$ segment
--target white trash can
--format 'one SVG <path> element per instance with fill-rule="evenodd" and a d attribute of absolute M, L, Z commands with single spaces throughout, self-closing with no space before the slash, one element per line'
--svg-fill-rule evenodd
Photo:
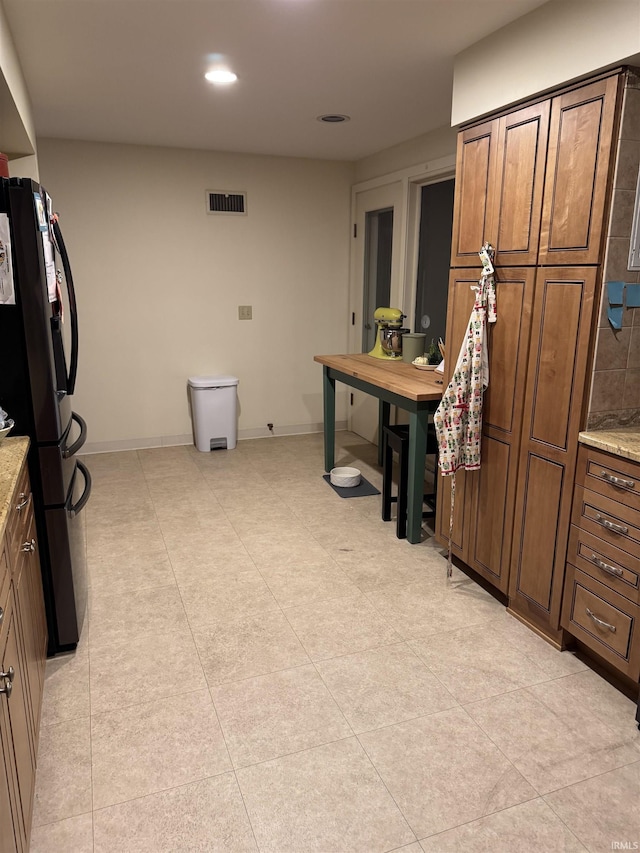
<path fill-rule="evenodd" d="M 237 439 L 237 392 L 238 378 L 225 375 L 216 376 L 197 376 L 188 378 L 195 440 L 195 445 L 199 451 L 208 452 L 214 449 L 232 449 L 236 447 Z"/>

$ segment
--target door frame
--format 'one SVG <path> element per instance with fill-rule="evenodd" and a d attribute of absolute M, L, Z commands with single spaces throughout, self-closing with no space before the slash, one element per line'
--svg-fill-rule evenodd
<path fill-rule="evenodd" d="M 455 177 L 455 153 L 423 164 L 410 167 L 355 184 L 351 189 L 351 218 L 352 238 L 350 246 L 349 277 L 349 299 L 348 334 L 349 352 L 360 352 L 361 344 L 363 282 L 358 280 L 359 260 L 356 248 L 359 244 L 353 238 L 353 230 L 357 220 L 357 194 L 375 189 L 400 181 L 402 188 L 402 202 L 398 212 L 394 211 L 394 230 L 398 229 L 399 262 L 400 278 L 397 305 L 407 317 L 407 325 L 413 326 L 414 321 L 419 238 L 421 190 L 423 185 Z M 397 297 L 392 293 L 392 301 Z"/>
<path fill-rule="evenodd" d="M 415 317 L 415 311 L 422 186 L 455 177 L 456 154 L 454 153 L 426 163 L 410 167 L 355 184 L 351 187 L 351 220 L 352 238 L 350 244 L 349 275 L 349 306 L 347 339 L 350 353 L 360 353 L 362 346 L 362 335 L 363 281 L 361 273 L 363 266 L 359 253 L 364 251 L 364 241 L 354 240 L 357 221 L 358 194 L 399 182 L 401 183 L 401 203 L 397 211 L 394 207 L 394 232 L 398 229 L 399 258 L 392 261 L 392 265 L 399 273 L 397 288 L 392 287 L 391 302 L 394 307 L 399 307 L 406 316 L 405 325 L 413 329 Z M 352 409 L 349 405 L 347 424 L 350 430 L 352 426 Z"/>

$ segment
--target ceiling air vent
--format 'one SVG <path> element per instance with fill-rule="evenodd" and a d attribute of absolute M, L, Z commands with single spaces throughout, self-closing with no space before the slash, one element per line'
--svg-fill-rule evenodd
<path fill-rule="evenodd" d="M 209 190 L 206 192 L 207 204 L 207 213 L 214 214 L 241 215 L 246 215 L 246 193 L 214 190 Z"/>

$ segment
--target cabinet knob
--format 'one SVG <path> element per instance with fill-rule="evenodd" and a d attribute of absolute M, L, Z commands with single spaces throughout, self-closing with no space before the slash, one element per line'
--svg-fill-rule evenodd
<path fill-rule="evenodd" d="M 6 682 L 3 688 L 0 688 L 0 694 L 4 694 L 8 697 L 6 698 L 9 699 L 11 695 L 13 689 L 13 685 L 11 681 L 7 682 Z"/>
<path fill-rule="evenodd" d="M 0 671 L 0 679 L 8 679 L 9 682 L 13 682 L 15 675 L 15 671 L 13 667 L 9 666 L 8 670 L 5 672 Z"/>
<path fill-rule="evenodd" d="M 21 551 L 26 552 L 35 552 L 36 548 L 36 541 L 33 537 L 31 540 L 23 543 L 21 547 Z"/>
<path fill-rule="evenodd" d="M 19 494 L 20 501 L 15 507 L 17 511 L 20 511 L 26 507 L 29 503 L 31 499 L 31 493 L 28 495 L 24 493 Z"/>

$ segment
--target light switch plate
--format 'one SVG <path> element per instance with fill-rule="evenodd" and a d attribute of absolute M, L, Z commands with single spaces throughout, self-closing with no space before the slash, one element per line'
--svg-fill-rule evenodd
<path fill-rule="evenodd" d="M 238 306 L 238 316 L 240 320 L 252 320 L 252 306 Z"/>

